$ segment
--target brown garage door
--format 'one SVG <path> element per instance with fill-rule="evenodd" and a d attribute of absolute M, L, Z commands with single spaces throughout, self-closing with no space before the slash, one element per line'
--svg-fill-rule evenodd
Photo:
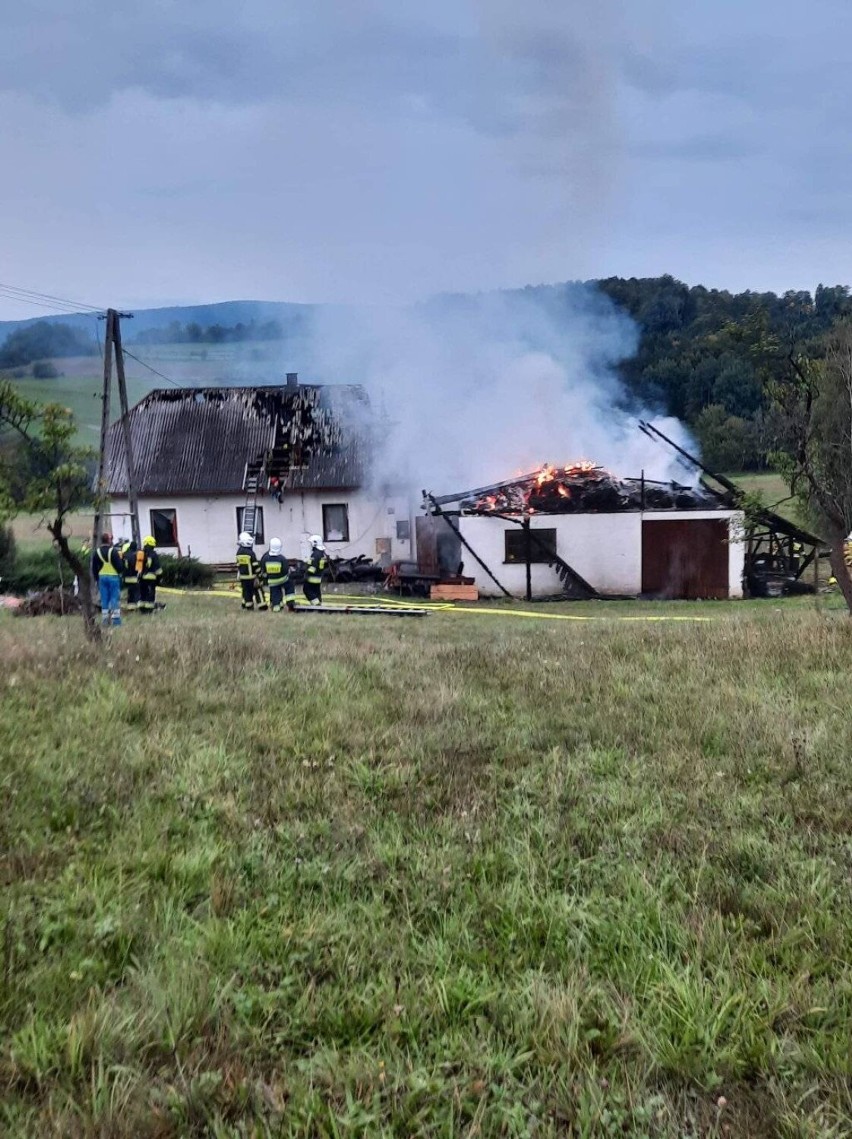
<path fill-rule="evenodd" d="M 642 521 L 642 594 L 663 598 L 678 599 L 719 598 L 727 597 L 729 592 L 728 545 L 728 520 L 700 520 Z"/>

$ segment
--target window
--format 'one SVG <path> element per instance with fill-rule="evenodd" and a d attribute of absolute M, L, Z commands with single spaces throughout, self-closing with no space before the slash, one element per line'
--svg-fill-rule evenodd
<path fill-rule="evenodd" d="M 549 563 L 556 552 L 556 529 L 546 529 L 532 528 L 529 533 L 529 563 Z M 517 563 L 526 564 L 526 537 L 525 530 L 520 527 L 504 530 L 505 540 L 505 563 Z"/>
<path fill-rule="evenodd" d="M 410 522 L 407 520 L 398 520 L 396 523 L 396 538 L 400 541 L 410 541 Z"/>
<path fill-rule="evenodd" d="M 264 512 L 263 507 L 254 507 L 254 523 L 252 531 L 256 542 L 259 544 L 265 544 L 264 519 Z M 236 511 L 237 517 L 237 534 L 241 533 L 245 528 L 244 521 L 245 507 L 237 507 Z M 251 522 L 251 508 L 248 521 Z"/>
<path fill-rule="evenodd" d="M 176 509 L 151 509 L 150 514 L 150 531 L 158 547 L 178 547 L 178 539 L 176 513 Z"/>
<path fill-rule="evenodd" d="M 349 542 L 349 529 L 348 508 L 347 504 L 336 504 L 334 505 L 323 505 L 322 509 L 323 515 L 323 540 L 332 542 L 339 541 Z"/>

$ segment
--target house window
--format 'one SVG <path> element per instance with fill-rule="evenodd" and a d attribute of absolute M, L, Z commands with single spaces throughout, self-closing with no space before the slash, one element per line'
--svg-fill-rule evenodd
<path fill-rule="evenodd" d="M 264 512 L 263 507 L 255 507 L 254 512 L 254 525 L 252 530 L 255 540 L 259 544 L 265 544 L 264 519 Z M 244 524 L 245 511 L 244 507 L 236 507 L 237 521 L 237 534 L 241 533 L 246 528 Z M 251 522 L 251 517 L 249 513 L 249 522 Z"/>
<path fill-rule="evenodd" d="M 178 547 L 176 509 L 151 509 L 150 514 L 150 531 L 158 547 Z"/>
<path fill-rule="evenodd" d="M 529 553 L 529 563 L 540 563 L 549 564 L 556 553 L 556 529 L 543 529 L 535 528 L 530 530 Z M 504 531 L 505 541 L 505 563 L 526 564 L 526 537 L 524 528 L 512 528 Z"/>
<path fill-rule="evenodd" d="M 338 542 L 336 541 L 349 542 L 349 534 L 348 504 L 334 504 L 332 505 L 323 505 L 322 509 L 323 515 L 323 541 Z"/>
<path fill-rule="evenodd" d="M 396 523 L 396 538 L 400 541 L 410 541 L 410 522 L 407 520 L 398 520 Z"/>

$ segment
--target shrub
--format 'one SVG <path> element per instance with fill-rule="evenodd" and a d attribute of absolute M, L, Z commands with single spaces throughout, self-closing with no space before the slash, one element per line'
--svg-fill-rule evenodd
<path fill-rule="evenodd" d="M 37 379 L 51 379 L 59 377 L 59 373 L 54 364 L 48 361 L 40 361 L 33 364 L 32 370 L 33 377 Z"/>
<path fill-rule="evenodd" d="M 8 575 L 3 575 L 3 589 L 21 594 L 63 584 L 70 585 L 74 578 L 69 568 L 63 562 L 60 575 L 60 557 L 55 549 L 48 547 L 42 549 L 22 551 L 18 553 Z M 84 562 L 88 561 L 88 555 L 82 555 Z"/>
<path fill-rule="evenodd" d="M 163 571 L 160 583 L 165 586 L 179 587 L 211 588 L 214 582 L 215 574 L 214 568 L 192 557 L 176 557 L 169 555 L 159 555 Z"/>

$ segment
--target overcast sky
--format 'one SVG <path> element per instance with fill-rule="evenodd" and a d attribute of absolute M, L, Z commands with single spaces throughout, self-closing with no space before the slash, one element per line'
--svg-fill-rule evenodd
<path fill-rule="evenodd" d="M 0 27 L 0 281 L 102 305 L 136 306 L 231 299 L 398 302 L 445 290 L 469 290 L 589 277 L 673 274 L 692 283 L 774 290 L 851 282 L 852 148 L 849 144 L 852 5 L 849 0 L 476 0 L 113 0 L 31 0 L 1 6 Z M 2 300 L 0 318 L 37 315 L 36 310 Z"/>

